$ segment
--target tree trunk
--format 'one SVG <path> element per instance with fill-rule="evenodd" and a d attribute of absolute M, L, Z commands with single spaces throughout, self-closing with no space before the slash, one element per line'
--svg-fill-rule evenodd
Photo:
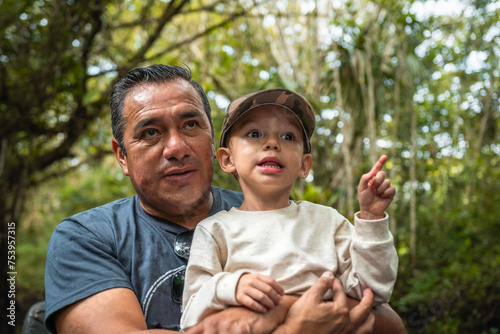
<path fill-rule="evenodd" d="M 343 137 L 343 141 L 341 145 L 341 153 L 343 157 L 345 174 L 344 185 L 347 192 L 346 195 L 346 214 L 349 218 L 354 216 L 354 184 L 352 168 L 351 147 L 353 132 L 352 120 L 346 120 L 344 115 L 345 109 L 343 100 L 339 66 L 335 66 L 334 70 L 335 94 L 335 107 L 338 111 L 340 120 L 343 124 L 342 131 Z M 338 49 L 334 42 L 334 50 L 339 56 Z"/>
<path fill-rule="evenodd" d="M 393 122 L 393 131 L 391 140 L 392 142 L 390 157 L 391 161 L 397 161 L 397 148 L 396 144 L 398 141 L 398 134 L 401 111 L 401 86 L 402 82 L 401 77 L 401 71 L 395 71 L 394 86 L 394 104 L 393 109 L 394 111 L 392 120 Z M 394 205 L 389 206 L 390 223 L 390 230 L 396 240 L 397 228 L 397 223 Z M 404 56 L 402 56 L 406 54 L 406 44 L 402 44 L 404 45 L 399 49 L 399 62 L 401 65 L 404 61 Z M 396 173 L 396 165 L 393 163 L 392 167 L 389 171 L 389 178 L 394 185 Z"/>
<path fill-rule="evenodd" d="M 366 57 L 365 66 L 366 78 L 367 92 L 365 104 L 366 106 L 368 135 L 370 142 L 370 149 L 369 153 L 370 165 L 374 165 L 378 161 L 377 138 L 376 128 L 375 105 L 375 84 L 373 75 L 372 64 L 372 51 L 373 43 L 371 43 L 371 39 L 369 34 L 365 34 L 365 47 Z"/>
<path fill-rule="evenodd" d="M 410 248 L 411 262 L 412 268 L 416 268 L 417 264 L 417 236 L 416 238 L 418 224 L 416 212 L 416 193 L 417 183 L 416 174 L 417 152 L 417 137 L 416 133 L 417 129 L 417 111 L 413 109 L 410 102 L 407 102 L 407 107 L 410 113 L 411 117 L 411 123 L 410 127 L 411 137 L 411 147 L 410 170 L 410 241 Z"/>

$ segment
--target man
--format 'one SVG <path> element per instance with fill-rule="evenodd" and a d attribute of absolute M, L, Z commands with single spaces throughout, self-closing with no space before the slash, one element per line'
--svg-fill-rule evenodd
<path fill-rule="evenodd" d="M 200 85 L 191 79 L 190 72 L 176 66 L 154 65 L 132 71 L 117 83 L 111 95 L 113 138 L 112 144 L 115 155 L 124 172 L 130 179 L 137 194 L 65 219 L 55 230 L 49 244 L 46 269 L 46 325 L 51 331 L 61 333 L 129 333 L 152 329 L 178 330 L 181 311 L 179 298 L 182 294 L 183 275 L 190 244 L 190 234 L 199 221 L 221 210 L 241 205 L 241 194 L 212 187 L 214 152 L 213 126 L 211 120 L 209 103 Z M 361 333 L 371 326 L 375 317 L 368 311 L 374 298 L 369 293 L 352 312 L 346 312 L 347 300 L 329 273 L 324 275 L 299 301 L 285 300 L 272 315 L 260 316 L 242 308 L 230 309 L 207 319 L 193 328 L 193 332 L 223 332 L 249 330 L 269 332 L 279 324 L 289 332 L 294 333 L 306 328 L 321 332 L 343 331 L 358 328 Z M 320 296 L 333 286 L 338 293 L 331 303 L 322 303 Z"/>

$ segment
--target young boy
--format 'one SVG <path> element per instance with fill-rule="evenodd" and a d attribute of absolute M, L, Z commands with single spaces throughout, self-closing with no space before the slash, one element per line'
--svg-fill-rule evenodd
<path fill-rule="evenodd" d="M 385 211 L 394 198 L 395 190 L 381 170 L 387 158 L 383 155 L 369 173 L 362 176 L 358 189 L 360 211 L 355 216 L 355 227 L 334 209 L 304 201 L 293 202 L 288 200 L 296 177 L 307 178 L 312 162 L 310 141 L 315 125 L 314 113 L 307 101 L 297 94 L 283 89 L 272 89 L 246 95 L 232 102 L 228 108 L 221 135 L 221 143 L 216 156 L 223 171 L 235 175 L 245 198 L 240 208 L 221 212 L 199 223 L 194 234 L 190 257 L 186 271 L 186 280 L 183 301 L 184 311 L 180 326 L 185 329 L 194 325 L 207 316 L 230 306 L 240 305 L 263 313 L 275 307 L 283 295 L 301 295 L 326 271 L 332 271 L 341 282 L 347 295 L 360 300 L 365 288 L 371 288 L 375 295 L 375 304 L 387 302 L 392 292 L 396 278 L 398 259 L 388 227 L 388 217 Z M 331 291 L 323 298 L 331 298 Z"/>

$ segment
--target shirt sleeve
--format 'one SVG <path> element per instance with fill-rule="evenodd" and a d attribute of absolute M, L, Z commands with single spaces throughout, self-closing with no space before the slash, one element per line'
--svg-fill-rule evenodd
<path fill-rule="evenodd" d="M 339 227 L 336 242 L 341 241 L 339 245 L 337 242 L 338 252 L 338 259 L 340 275 L 340 279 L 347 294 L 352 297 L 361 300 L 364 289 L 369 288 L 374 292 L 374 305 L 377 305 L 388 302 L 393 290 L 397 275 L 398 261 L 397 253 L 393 243 L 393 238 L 388 228 L 388 216 L 386 213 L 384 218 L 376 220 L 368 220 L 360 219 L 357 212 L 355 218 L 355 226 L 350 239 L 346 234 L 350 232 L 344 227 Z M 346 220 L 349 225 L 351 224 Z"/>
<path fill-rule="evenodd" d="M 233 305 L 238 305 L 235 295 L 236 287 L 239 279 L 243 273 L 231 273 L 223 271 L 223 265 L 227 256 L 227 248 L 225 244 L 224 238 L 220 238 L 216 241 L 211 233 L 202 226 L 198 225 L 195 231 L 186 272 L 183 299 L 183 314 L 181 320 L 181 328 L 184 330 L 196 324 L 209 315 Z"/>
<path fill-rule="evenodd" d="M 46 325 L 50 331 L 55 332 L 55 328 L 53 316 L 57 311 L 78 301 L 97 293 L 108 289 L 121 287 L 133 289 L 132 285 L 123 267 L 118 261 L 112 240 L 112 233 L 106 223 L 97 223 L 84 226 L 75 220 L 67 219 L 60 223 L 53 233 L 49 242 L 45 272 L 46 308 Z"/>

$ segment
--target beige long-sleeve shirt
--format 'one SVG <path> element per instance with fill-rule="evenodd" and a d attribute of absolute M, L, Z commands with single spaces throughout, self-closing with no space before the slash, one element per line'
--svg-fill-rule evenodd
<path fill-rule="evenodd" d="M 301 295 L 319 278 L 324 271 L 332 271 L 341 282 L 346 293 L 353 298 L 361 299 L 364 288 L 370 287 L 375 295 L 375 304 L 387 302 L 392 292 L 396 278 L 398 262 L 397 254 L 393 244 L 393 238 L 388 229 L 388 216 L 379 220 L 362 220 L 355 216 L 355 227 L 334 209 L 304 201 L 299 201 L 279 210 L 255 212 L 238 210 L 234 208 L 227 212 L 223 211 L 201 222 L 195 230 L 191 253 L 186 272 L 183 300 L 184 309 L 180 327 L 185 329 L 194 325 L 209 315 L 232 305 L 238 305 L 235 295 L 237 282 L 243 273 L 259 273 L 273 277 L 284 289 L 287 295 Z"/>

